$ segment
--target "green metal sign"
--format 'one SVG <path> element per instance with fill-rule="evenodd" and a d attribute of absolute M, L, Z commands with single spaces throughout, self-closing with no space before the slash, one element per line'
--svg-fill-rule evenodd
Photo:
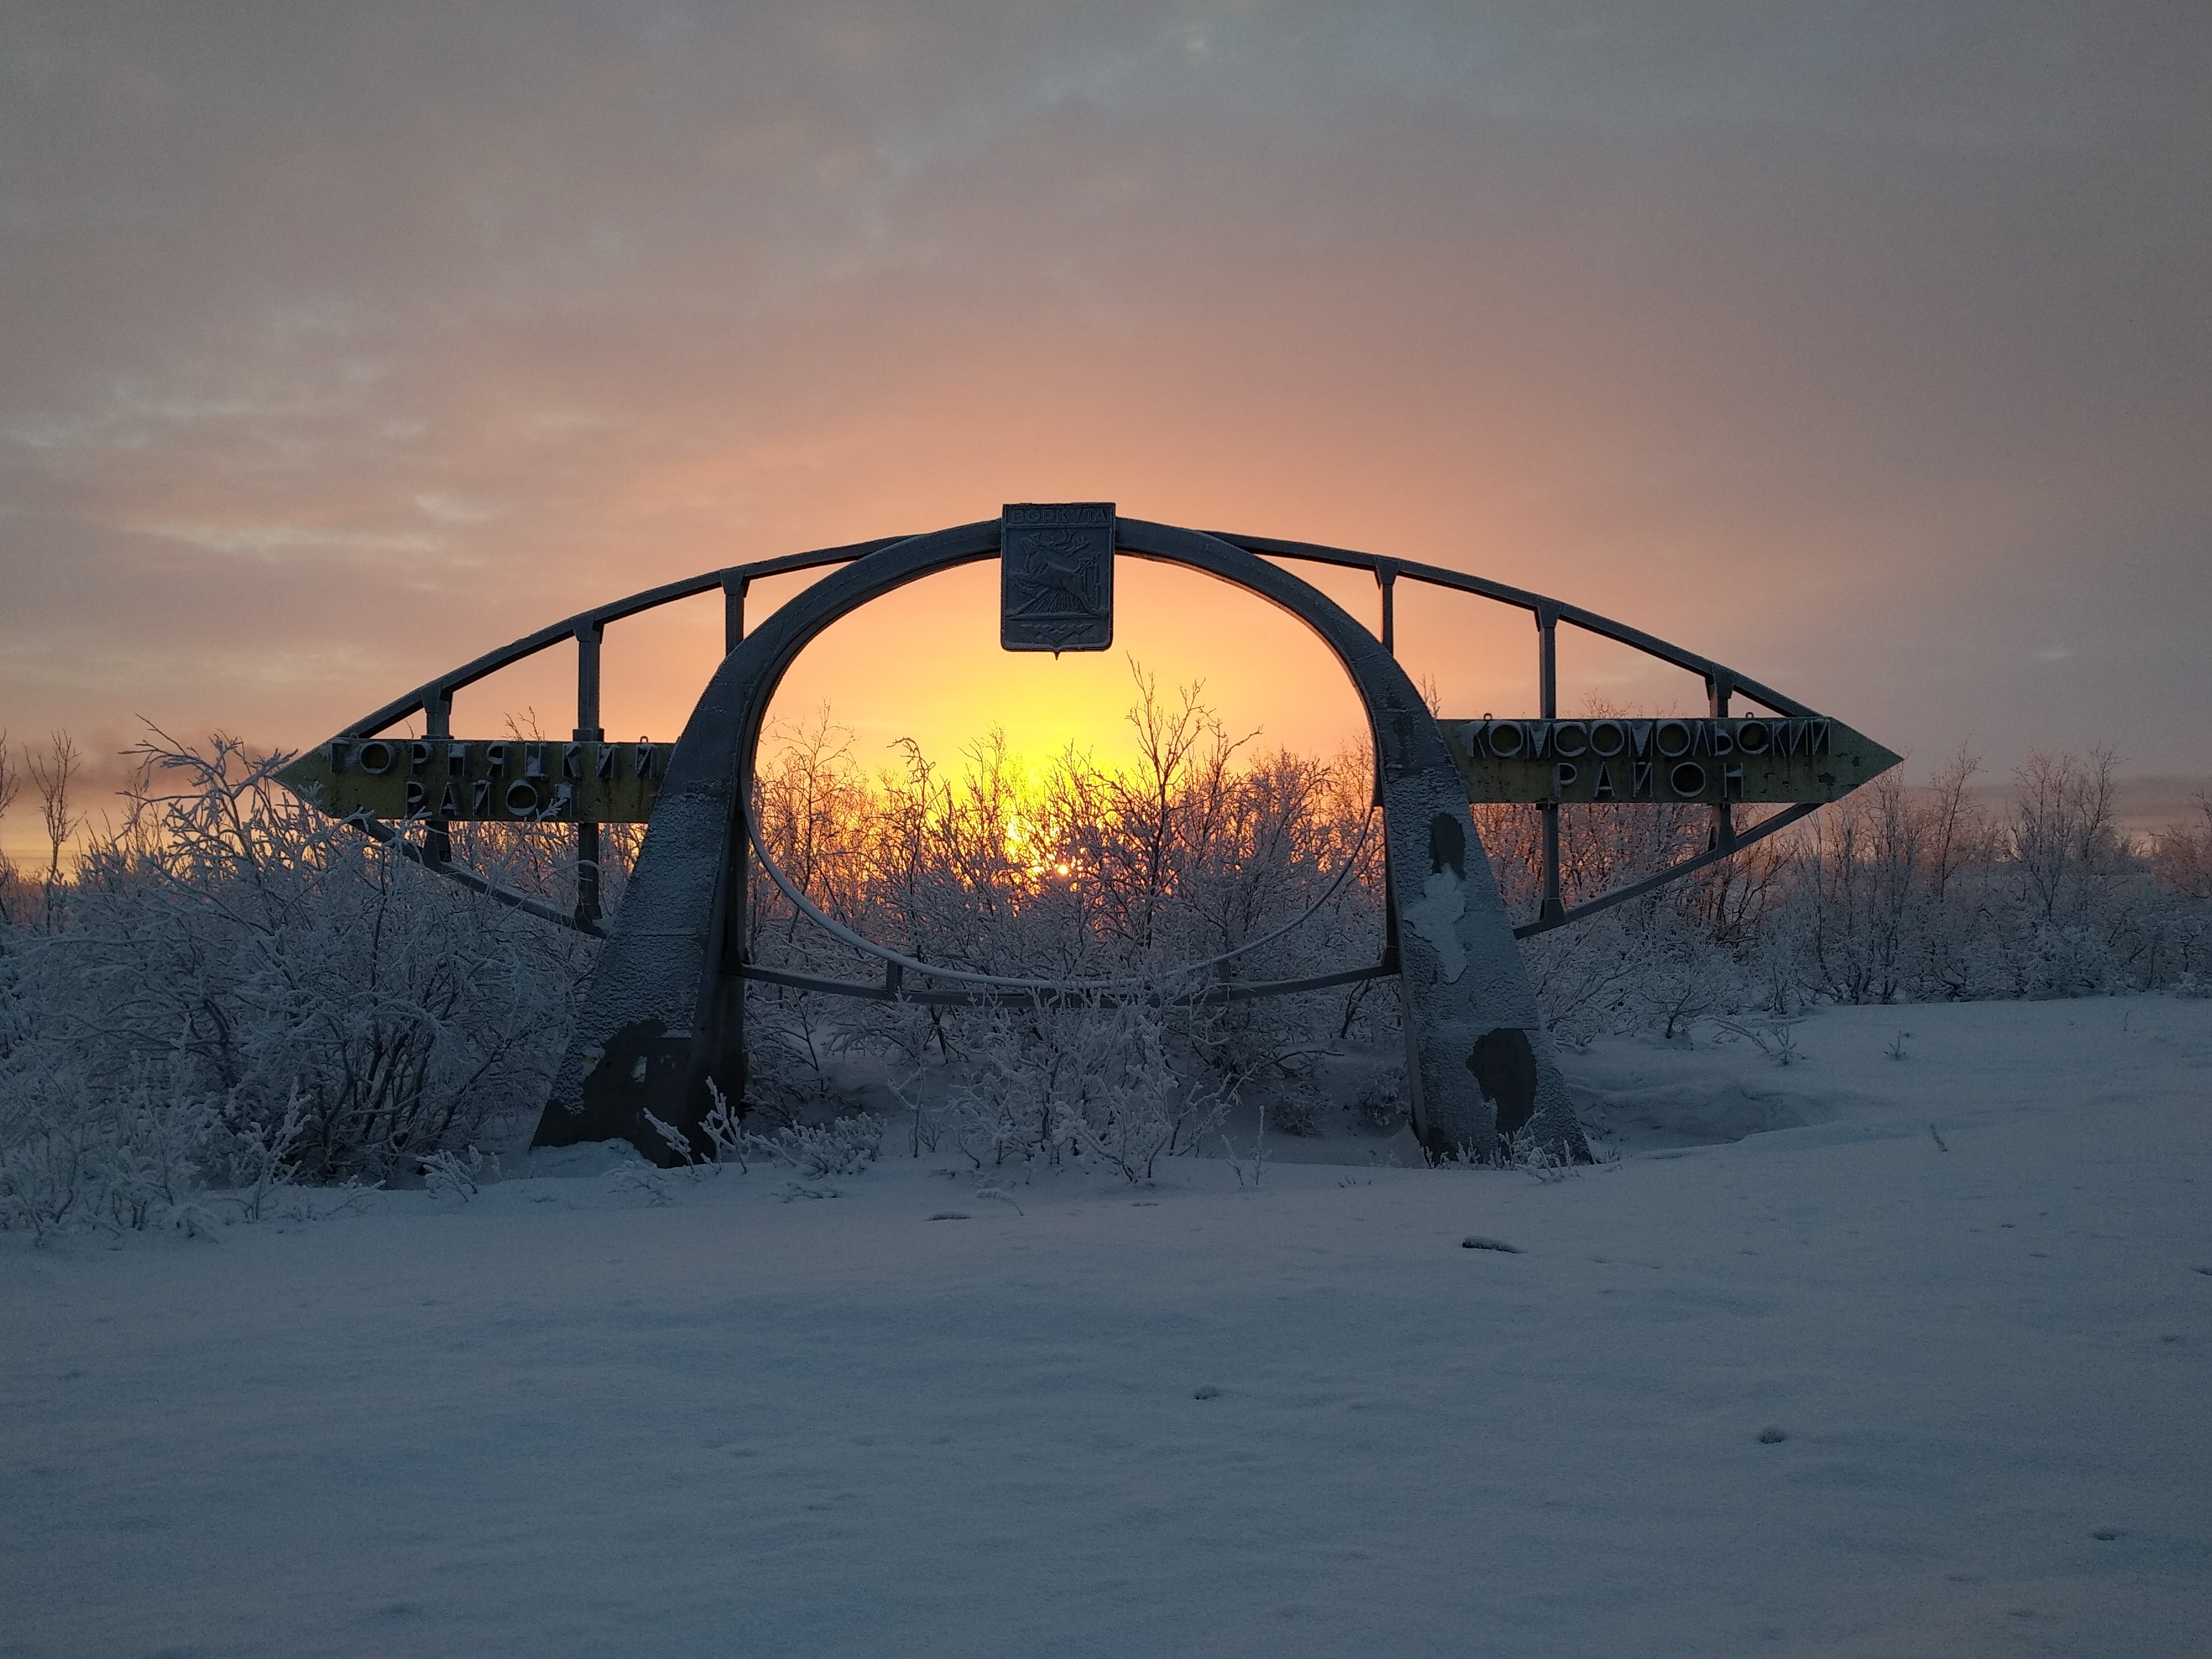
<path fill-rule="evenodd" d="M 283 783 L 326 812 L 341 818 L 360 816 L 388 821 L 427 820 L 544 823 L 647 822 L 656 802 L 670 745 L 646 740 L 627 743 L 373 738 L 334 740 L 306 753 L 279 774 Z"/>
<path fill-rule="evenodd" d="M 1838 720 L 1823 718 L 1607 718 L 1590 720 L 1447 720 L 1438 723 L 1473 803 L 1818 803 L 1833 800 L 1899 763 L 1899 757 Z M 332 816 L 409 820 L 593 823 L 648 822 L 656 802 L 669 745 L 650 742 L 374 738 L 332 741 L 303 755 L 279 775 L 289 787 Z"/>
<path fill-rule="evenodd" d="M 1901 757 L 1838 721 L 1826 718 L 1607 718 L 1575 720 L 1486 719 L 1439 722 L 1473 803 L 1823 803 L 1833 800 L 1899 763 Z"/>

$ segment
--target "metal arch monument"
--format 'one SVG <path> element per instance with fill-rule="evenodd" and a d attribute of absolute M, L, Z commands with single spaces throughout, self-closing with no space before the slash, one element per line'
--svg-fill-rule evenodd
<path fill-rule="evenodd" d="M 953 1003 L 1046 997 L 1080 988 L 942 969 L 851 937 L 888 963 L 881 984 L 809 979 L 743 958 L 746 860 L 755 855 L 803 908 L 811 909 L 753 839 L 748 789 L 761 727 L 778 684 L 804 647 L 838 618 L 908 582 L 964 563 L 1001 560 L 1001 645 L 1014 650 L 1102 650 L 1111 645 L 1114 557 L 1134 556 L 1195 568 L 1272 602 L 1300 619 L 1331 648 L 1361 698 L 1373 738 L 1386 866 L 1385 949 L 1379 963 L 1315 979 L 1215 988 L 1240 1000 L 1391 975 L 1401 984 L 1412 1124 L 1432 1156 L 1491 1155 L 1502 1135 L 1524 1129 L 1567 1157 L 1589 1157 L 1515 940 L 1602 909 L 1730 854 L 1888 769 L 1899 757 L 1842 725 L 1729 668 L 1577 606 L 1444 568 L 1329 547 L 1197 531 L 1121 517 L 1106 502 L 1011 505 L 999 519 L 720 569 L 583 612 L 460 666 L 359 720 L 281 774 L 295 792 L 459 883 L 540 916 L 605 938 L 533 1144 L 625 1139 L 657 1162 L 674 1157 L 646 1115 L 696 1134 L 714 1081 L 739 1099 L 746 1079 L 743 988 L 748 978 L 846 995 Z M 1403 580 L 1468 592 L 1530 611 L 1538 630 L 1540 709 L 1533 719 L 1437 720 L 1394 656 L 1396 588 Z M 609 623 L 719 588 L 726 597 L 726 653 L 675 744 L 607 743 L 599 722 L 600 642 Z M 1579 801 L 1705 804 L 1714 817 L 1709 848 L 1651 877 L 1566 908 L 1559 893 L 1558 807 Z M 1557 705 L 1557 631 L 1563 623 L 1617 641 L 1703 678 L 1710 711 L 1701 718 L 1560 720 Z M 578 724 L 569 742 L 468 739 L 452 730 L 454 694 L 513 663 L 571 639 L 578 649 Z M 573 915 L 501 889 L 451 862 L 449 823 L 462 819 L 574 823 L 580 892 Z M 1510 926 L 1468 809 L 1470 801 L 1531 802 L 1544 811 L 1544 891 L 1537 919 Z M 648 825 L 619 914 L 602 927 L 598 894 L 599 824 L 612 820 Z M 1284 566 L 1298 561 L 1370 570 L 1381 590 L 1380 636 Z M 835 566 L 750 632 L 744 604 L 753 579 Z M 1787 803 L 1787 809 L 1740 834 L 1731 817 L 1735 803 Z M 422 738 L 380 735 L 419 712 Z M 1738 696 L 1760 712 L 1732 714 Z"/>

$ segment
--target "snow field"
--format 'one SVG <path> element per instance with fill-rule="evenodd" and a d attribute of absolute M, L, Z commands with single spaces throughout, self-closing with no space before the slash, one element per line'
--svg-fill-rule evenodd
<path fill-rule="evenodd" d="M 978 1184 L 895 1155 L 820 1200 L 777 1202 L 778 1171 L 672 1181 L 659 1204 L 626 1159 L 568 1158 L 460 1201 L 420 1192 L 377 1194 L 349 1216 L 226 1229 L 218 1238 L 0 1243 L 0 1655 L 501 1655 L 2190 1654 L 2212 1650 L 2212 1003 L 2134 1000 L 1829 1011 L 1799 1028 L 1803 1059 L 1783 1068 L 1749 1045 L 1602 1044 L 1569 1068 L 1623 1162 L 1548 1182 L 1518 1173 L 1276 1163 L 1250 1190 L 1222 1163 L 1176 1160 L 1146 1190 L 1079 1171 Z M 1747 1113 L 1805 1126 L 1700 1146 Z"/>

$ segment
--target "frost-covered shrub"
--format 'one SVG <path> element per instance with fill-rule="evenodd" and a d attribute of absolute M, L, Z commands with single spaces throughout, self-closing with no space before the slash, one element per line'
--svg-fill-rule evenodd
<path fill-rule="evenodd" d="M 1283 753 L 1249 757 L 1189 690 L 1171 699 L 1140 674 L 1133 720 L 1143 760 L 1133 770 L 1111 771 L 1072 753 L 1031 774 L 995 738 L 969 748 L 957 773 L 946 773 L 908 744 L 897 768 L 870 779 L 827 718 L 785 732 L 759 772 L 756 811 L 763 841 L 788 876 L 839 922 L 914 959 L 967 972 L 1111 988 L 1036 1008 L 838 1000 L 757 982 L 748 988 L 749 1106 L 792 1122 L 837 1108 L 842 1065 L 861 1055 L 945 1070 L 949 1092 L 936 1124 L 989 1161 L 1079 1157 L 1091 1140 L 1110 1161 L 1151 1167 L 1154 1131 L 1177 1150 L 1190 1145 L 1179 1106 L 1157 1121 L 1104 1102 L 1164 1089 L 1176 1099 L 1227 1098 L 1246 1085 L 1306 1087 L 1316 1061 L 1348 1036 L 1390 1025 L 1364 988 L 1227 1003 L 1193 994 L 1211 984 L 1288 979 L 1337 969 L 1380 953 L 1379 838 L 1371 818 L 1372 768 L 1363 755 L 1326 763 Z M 809 923 L 764 873 L 755 873 L 747 914 L 751 959 L 824 977 L 878 981 L 884 966 Z M 1095 1050 L 1106 1060 L 1072 1092 L 1066 1056 Z M 1158 1007 L 1139 1015 L 1108 1010 L 1150 1000 Z"/>
<path fill-rule="evenodd" d="M 149 1142 L 159 1121 L 164 1170 L 229 1182 L 279 1142 L 283 1165 L 304 1180 L 377 1179 L 437 1151 L 469 1146 L 498 1117 L 532 1110 L 541 1102 L 589 941 L 459 889 L 299 803 L 234 740 L 218 737 L 202 750 L 154 740 L 138 751 L 146 769 L 123 830 L 92 846 L 48 926 L 7 930 L 0 947 L 0 1098 L 13 1103 L 0 1153 L 58 1169 L 86 1146 L 79 1168 Z M 118 1113 L 142 1101 L 131 1130 Z"/>
<path fill-rule="evenodd" d="M 1267 1097 L 1277 1124 L 1305 1122 L 1297 1102 L 1327 1054 L 1396 1051 L 1399 998 L 1389 984 L 1201 1007 L 1174 971 L 1307 916 L 1285 936 L 1205 969 L 1227 981 L 1295 977 L 1370 959 L 1380 943 L 1382 869 L 1371 825 L 1371 765 L 1364 753 L 1332 763 L 1249 754 L 1189 693 L 1167 699 L 1140 675 L 1133 721 L 1144 763 L 1113 774 L 1071 755 L 1032 775 L 994 739 L 968 750 L 964 769 L 947 774 L 908 744 L 898 769 L 871 781 L 827 720 L 791 733 L 761 780 L 760 818 L 769 846 L 819 904 L 855 930 L 919 959 L 974 971 L 1057 980 L 1130 978 L 1164 998 L 1161 1053 L 1177 1087 Z M 1523 957 L 1553 1035 L 1571 1047 L 1627 1031 L 1679 1039 L 1724 1021 L 1792 1019 L 1811 1005 L 2151 988 L 2212 980 L 2212 900 L 2191 896 L 2212 863 L 2212 825 L 2172 832 L 2148 861 L 2114 827 L 2111 756 L 2033 759 L 2016 776 L 2013 806 L 1993 813 L 1975 802 L 1976 762 L 1963 754 L 1919 790 L 1887 778 L 1698 874 L 1522 944 Z M 749 991 L 756 1108 L 796 1119 L 836 1107 L 840 1064 L 864 1055 L 946 1072 L 965 1142 L 991 1158 L 1057 1157 L 1073 1146 L 1035 1078 L 1002 1076 L 992 1056 L 1008 1040 L 1048 1054 L 1057 1044 L 1033 1032 L 1013 1039 L 1002 1012 L 890 1001 L 855 1005 L 757 984 Z M 1656 873 L 1707 848 L 1714 819 L 1705 806 L 1641 804 L 1569 805 L 1561 811 L 1562 890 L 1570 906 Z M 805 925 L 775 889 L 757 877 L 748 914 L 754 959 L 835 977 L 875 980 L 883 967 Z M 1476 805 L 1474 817 L 1511 918 L 1533 919 L 1541 894 L 1542 817 L 1533 806 Z M 1771 808 L 1742 807 L 1735 822 L 1748 830 Z"/>
<path fill-rule="evenodd" d="M 1277 1090 L 1269 1115 L 1270 1125 L 1282 1133 L 1297 1138 L 1318 1137 L 1326 1132 L 1328 1103 L 1320 1090 L 1304 1079 L 1294 1079 Z"/>
<path fill-rule="evenodd" d="M 1218 1122 L 1224 1103 L 1220 1086 L 1170 1064 L 1170 1018 L 1164 1011 L 1144 1003 L 1083 1000 L 989 1010 L 989 1026 L 940 1113 L 940 1131 L 975 1167 L 1047 1164 L 1085 1158 L 1099 1160 L 1133 1183 L 1152 1178 L 1160 1157 L 1196 1150 L 1201 1137 Z"/>
<path fill-rule="evenodd" d="M 441 1147 L 422 1157 L 419 1169 L 426 1188 L 434 1195 L 455 1197 L 464 1203 L 479 1194 L 484 1186 L 496 1182 L 502 1177 L 498 1158 L 473 1146 L 459 1151 Z"/>
<path fill-rule="evenodd" d="M 1360 1082 L 1349 1105 L 1357 1125 L 1369 1133 L 1391 1133 L 1406 1124 L 1409 1116 L 1405 1091 L 1405 1072 L 1401 1066 L 1393 1066 Z"/>
<path fill-rule="evenodd" d="M 879 1157 L 885 1127 L 882 1120 L 866 1113 L 836 1119 L 822 1126 L 790 1125 L 765 1135 L 748 1134 L 744 1144 L 748 1150 L 787 1164 L 802 1176 L 822 1177 L 859 1173 Z"/>
<path fill-rule="evenodd" d="M 0 1230 L 22 1230 L 41 1237 L 58 1231 L 91 1229 L 121 1231 L 174 1226 L 188 1232 L 204 1231 L 212 1224 L 198 1195 L 204 1166 L 219 1158 L 228 1139 L 217 1103 L 182 1088 L 159 1066 L 141 1063 L 119 1088 L 94 1089 L 79 1075 L 56 1076 L 33 1088 L 13 1078 L 0 1093 Z"/>
<path fill-rule="evenodd" d="M 853 1001 L 749 981 L 744 1129 L 724 1114 L 723 1157 L 763 1140 L 793 1164 L 831 1173 L 859 1155 L 825 1121 L 854 1119 L 860 1069 L 921 1079 L 913 1146 L 949 1139 L 980 1166 L 1092 1161 L 1141 1181 L 1164 1155 L 1194 1149 L 1227 1103 L 1249 1090 L 1290 1133 L 1321 1128 L 1316 1078 L 1332 1055 L 1400 1052 L 1400 997 L 1389 981 L 1231 1002 L 1219 988 L 1329 973 L 1379 957 L 1384 884 L 1370 757 L 1267 754 L 1225 731 L 1191 688 L 1167 696 L 1139 672 L 1132 719 L 1140 763 L 1114 771 L 1072 752 L 1032 772 L 993 738 L 945 769 L 906 744 L 893 769 L 872 776 L 826 717 L 769 744 L 754 803 L 763 842 L 816 905 L 902 955 L 949 969 L 1108 988 L 1031 1004 Z M 505 1121 L 518 1133 L 539 1104 L 591 941 L 471 893 L 300 805 L 232 739 L 195 750 L 155 738 L 122 828 L 29 878 L 0 863 L 0 1228 L 191 1224 L 195 1190 L 228 1186 L 249 1209 L 284 1183 L 451 1170 Z M 1808 1005 L 2212 986 L 2212 805 L 2147 845 L 2130 844 L 2113 817 L 2113 757 L 2033 757 L 2003 811 L 1976 806 L 1963 756 L 1921 791 L 1883 780 L 1725 862 L 1522 945 L 1545 1017 L 1562 1043 L 1792 1019 Z M 1707 846 L 1708 809 L 1642 804 L 1564 808 L 1562 888 L 1571 905 L 1660 871 Z M 884 964 L 821 932 L 757 869 L 744 911 L 750 960 L 830 978 L 881 983 Z M 455 825 L 452 856 L 501 884 L 565 906 L 574 899 L 574 850 L 563 828 Z M 1541 815 L 1531 806 L 1479 805 L 1474 813 L 1511 918 L 1532 919 L 1541 893 Z M 635 827 L 604 829 L 602 890 L 614 909 L 639 838 Z M 1403 1122 L 1403 1079 L 1364 1089 L 1353 1115 L 1378 1131 Z"/>
<path fill-rule="evenodd" d="M 1716 1019 L 1792 1016 L 1808 1002 L 1875 1003 L 1986 997 L 2067 996 L 2174 988 L 2212 972 L 2212 805 L 2145 846 L 2130 843 L 2113 815 L 2115 758 L 2106 750 L 2085 757 L 2033 756 L 2015 773 L 2012 803 L 1998 812 L 1978 805 L 1970 787 L 1978 763 L 1963 754 L 1918 790 L 1886 776 L 1786 832 L 1682 882 L 1523 945 L 1546 1015 L 1559 1041 L 1576 1045 L 1612 1030 L 1675 1034 Z M 1564 878 L 1570 903 L 1698 850 L 1710 817 L 1700 809 L 1656 809 L 1640 842 L 1621 827 L 1622 807 L 1563 810 Z M 1539 884 L 1537 816 L 1533 808 L 1477 809 L 1510 910 L 1533 915 Z M 1739 808 L 1740 829 L 1756 820 Z"/>

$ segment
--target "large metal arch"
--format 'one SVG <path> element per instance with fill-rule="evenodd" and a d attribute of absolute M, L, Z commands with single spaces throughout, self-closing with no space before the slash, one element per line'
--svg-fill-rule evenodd
<path fill-rule="evenodd" d="M 851 561 L 793 598 L 725 656 L 676 744 L 622 910 L 611 926 L 538 1130 L 537 1145 L 623 1137 L 659 1160 L 672 1156 L 651 1120 L 696 1134 L 716 1083 L 733 1096 L 744 1088 L 743 960 L 746 790 L 769 699 L 799 651 L 842 616 L 920 577 L 997 555 L 1001 526 L 995 519 L 845 553 Z M 1124 518 L 1116 525 L 1115 552 L 1198 569 L 1275 604 L 1312 629 L 1338 659 L 1361 698 L 1374 743 L 1407 1048 L 1409 1095 L 1415 1129 L 1433 1155 L 1489 1154 L 1500 1129 L 1527 1126 L 1564 1153 L 1589 1157 L 1468 805 L 1463 782 L 1434 720 L 1385 644 L 1321 592 L 1255 550 L 1205 532 Z M 541 648 L 561 637 L 559 625 L 511 648 Z M 704 582 L 654 591 L 670 599 L 706 589 Z M 585 623 L 594 639 L 611 605 Z M 489 674 L 499 653 L 469 666 Z"/>
<path fill-rule="evenodd" d="M 732 651 L 744 635 L 744 605 L 752 581 L 840 565 L 913 538 L 890 537 L 723 567 L 592 607 L 534 631 L 422 684 L 343 728 L 340 738 L 367 738 L 419 713 L 434 737 L 447 730 L 454 694 L 506 668 L 572 639 L 579 648 L 577 736 L 597 735 L 599 644 L 606 626 L 659 607 L 717 591 L 725 594 L 725 646 Z M 1386 652 L 1395 648 L 1395 586 L 1400 579 L 1463 592 L 1529 612 L 1540 635 L 1540 689 L 1547 715 L 1555 713 L 1556 669 L 1553 633 L 1562 621 L 1696 674 L 1705 681 L 1713 712 L 1725 713 L 1731 694 L 1741 694 L 1780 715 L 1811 716 L 1812 708 L 1717 661 L 1582 606 L 1452 568 L 1327 544 L 1209 531 L 1212 538 L 1270 560 L 1368 570 L 1377 584 L 1381 602 L 1380 639 Z M 1514 927 L 1515 938 L 1528 938 L 1610 908 L 1713 864 L 1798 822 L 1819 808 L 1807 802 L 1775 812 L 1748 830 L 1735 827 L 1725 809 L 1718 814 L 1710 847 L 1656 873 L 1567 907 L 1559 900 L 1557 817 L 1547 818 L 1543 907 L 1537 917 Z M 429 845 L 410 843 L 389 823 L 363 818 L 357 827 L 463 886 L 532 915 L 599 937 L 595 878 L 573 915 L 498 885 L 448 860 L 433 830 Z M 894 992 L 755 968 L 754 975 L 801 988 L 851 995 L 886 996 Z M 596 877 L 597 826 L 580 824 L 579 875 Z M 1236 999 L 1311 988 L 1301 981 L 1224 993 Z M 912 989 L 896 994 L 926 1000 L 969 1000 L 963 994 Z M 1339 983 L 1391 970 L 1388 964 L 1329 979 Z"/>

